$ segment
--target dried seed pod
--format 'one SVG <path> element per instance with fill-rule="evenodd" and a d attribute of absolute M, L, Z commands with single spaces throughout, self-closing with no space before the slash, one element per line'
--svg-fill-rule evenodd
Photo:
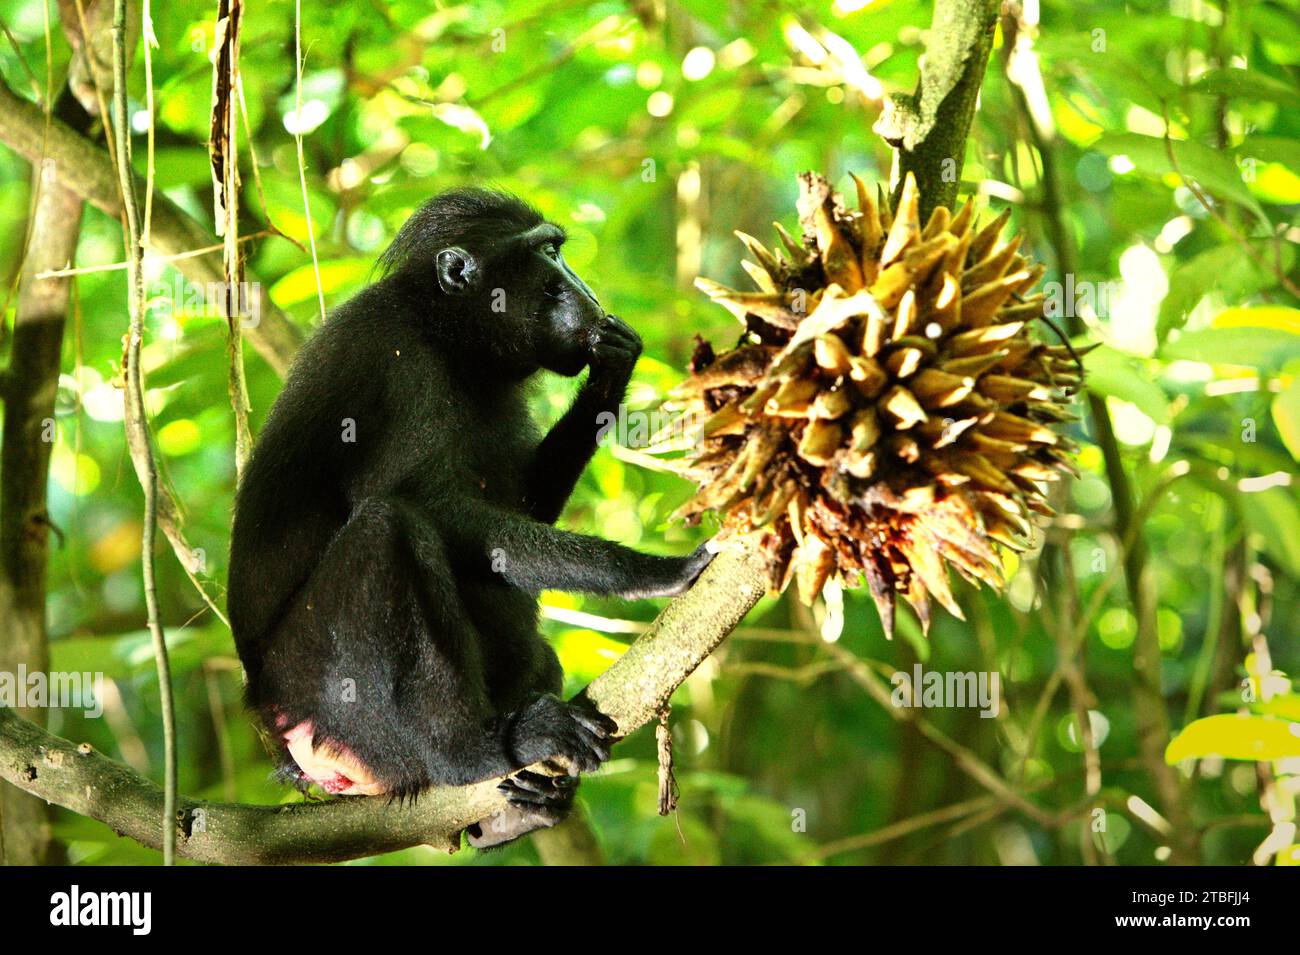
<path fill-rule="evenodd" d="M 817 380 L 793 377 L 786 380 L 772 397 L 766 402 L 764 410 L 768 415 L 787 418 L 805 418 L 811 409 L 811 404 L 818 390 Z"/>
<path fill-rule="evenodd" d="M 843 430 L 837 423 L 823 419 L 814 419 L 806 427 L 797 449 L 800 456 L 812 464 L 822 466 L 828 464 L 842 443 L 843 437 Z"/>
<path fill-rule="evenodd" d="M 850 392 L 846 387 L 838 386 L 819 392 L 814 400 L 811 415 L 815 418 L 832 420 L 841 418 L 852 410 L 853 402 Z"/>
<path fill-rule="evenodd" d="M 900 385 L 896 385 L 887 391 L 878 403 L 878 407 L 886 419 L 891 422 L 896 430 L 904 430 L 925 420 L 927 415 L 913 394 L 906 388 Z"/>
<path fill-rule="evenodd" d="M 830 374 L 838 376 L 849 373 L 851 366 L 851 354 L 847 346 L 839 336 L 832 334 L 828 334 L 817 337 L 814 342 L 814 353 L 818 365 Z"/>
<path fill-rule="evenodd" d="M 743 242 L 748 250 L 758 261 L 757 265 L 770 276 L 777 274 L 778 270 L 776 257 L 756 238 L 738 230 L 734 234 Z"/>
<path fill-rule="evenodd" d="M 769 586 L 778 591 L 797 579 L 801 599 L 811 601 L 830 578 L 866 581 L 888 634 L 892 632 L 896 598 L 902 594 L 927 626 L 932 600 L 961 616 L 945 569 L 950 565 L 969 582 L 1001 586 L 1000 546 L 1023 550 L 1032 535 L 1031 514 L 1051 514 L 1041 484 L 1073 471 L 1070 443 L 1055 429 L 1073 418 L 1065 405 L 1080 373 L 1075 352 L 1031 338 L 1032 320 L 1042 314 L 1044 296 L 1028 294 L 1043 272 L 1020 254 L 1020 237 L 998 244 L 1009 212 L 980 227 L 971 201 L 955 213 L 939 207 L 921 227 L 917 185 L 909 175 L 892 210 L 886 196 L 854 178 L 858 209 L 851 212 L 820 175 L 800 176 L 800 242 L 778 224 L 784 256 L 737 232 L 753 261 L 744 265 L 759 291 L 738 293 L 702 279 L 696 285 L 738 317 L 760 340 L 717 355 L 699 348 L 690 379 L 673 394 L 704 421 L 703 438 L 683 470 L 700 481 L 700 491 L 679 513 L 692 519 L 707 509 L 720 512 L 724 534 L 760 529 Z"/>

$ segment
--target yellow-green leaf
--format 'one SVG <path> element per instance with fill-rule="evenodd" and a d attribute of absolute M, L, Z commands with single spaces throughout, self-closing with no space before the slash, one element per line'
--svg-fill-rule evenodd
<path fill-rule="evenodd" d="M 1267 163 L 1260 166 L 1249 184 L 1250 192 L 1266 202 L 1279 205 L 1289 205 L 1300 201 L 1300 177 L 1280 163 Z"/>
<path fill-rule="evenodd" d="M 1284 306 L 1268 305 L 1227 308 L 1215 317 L 1211 325 L 1216 328 L 1270 328 L 1300 335 L 1300 309 Z"/>
<path fill-rule="evenodd" d="M 1273 696 L 1269 700 L 1253 703 L 1251 708 L 1255 713 L 1293 721 L 1300 721 L 1300 693 L 1285 693 Z"/>
<path fill-rule="evenodd" d="M 362 257 L 320 262 L 320 281 L 323 294 L 328 297 L 337 292 L 358 289 L 364 285 L 371 267 L 370 261 Z M 280 307 L 285 308 L 316 297 L 316 282 L 314 268 L 310 265 L 305 265 L 291 271 L 273 285 L 270 291 L 271 298 Z"/>
<path fill-rule="evenodd" d="M 1275 424 L 1284 443 L 1295 459 L 1300 461 L 1300 377 L 1295 377 L 1287 388 L 1277 395 L 1272 404 L 1272 414 Z"/>
<path fill-rule="evenodd" d="M 627 650 L 627 644 L 614 640 L 607 636 L 588 629 L 564 629 L 554 638 L 553 642 L 564 669 L 566 676 L 588 682 L 601 674 Z"/>
<path fill-rule="evenodd" d="M 1271 761 L 1291 757 L 1300 757 L 1300 723 L 1246 714 L 1223 714 L 1197 720 L 1185 727 L 1168 745 L 1165 756 L 1167 763 L 1173 764 L 1186 759 L 1210 756 L 1251 761 Z"/>

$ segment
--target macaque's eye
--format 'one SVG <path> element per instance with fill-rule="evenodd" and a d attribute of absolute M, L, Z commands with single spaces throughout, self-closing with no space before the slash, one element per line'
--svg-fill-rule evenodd
<path fill-rule="evenodd" d="M 548 258 L 554 261 L 558 261 L 561 255 L 559 245 L 553 241 L 545 243 L 542 247 L 543 254 Z"/>

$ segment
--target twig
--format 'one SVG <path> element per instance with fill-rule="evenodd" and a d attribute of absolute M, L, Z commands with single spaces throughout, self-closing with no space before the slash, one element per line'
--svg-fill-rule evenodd
<path fill-rule="evenodd" d="M 1167 106 L 1162 99 L 1161 105 L 1164 122 L 1163 140 L 1171 168 L 1200 204 L 1244 251 L 1262 268 L 1273 273 L 1280 284 L 1296 297 L 1300 299 L 1300 287 L 1293 283 L 1277 263 L 1271 262 L 1254 248 L 1247 238 L 1238 231 L 1205 195 L 1197 183 L 1185 176 L 1180 169 L 1169 133 L 1169 120 Z"/>
<path fill-rule="evenodd" d="M 244 371 L 241 328 L 246 297 L 243 256 L 238 241 L 239 182 L 235 114 L 239 72 L 238 55 L 243 6 L 242 0 L 219 0 L 217 14 L 219 47 L 213 61 L 213 105 L 209 147 L 213 168 L 214 203 L 219 235 L 223 235 L 223 263 L 225 282 L 224 308 L 227 328 L 228 393 L 234 416 L 236 475 L 241 476 L 253 448 L 249 419 L 250 403 Z"/>
<path fill-rule="evenodd" d="M 260 173 L 260 164 L 248 115 L 242 79 L 242 73 L 236 72 L 235 79 L 239 102 L 241 119 L 249 149 L 250 164 L 263 216 L 267 222 L 268 228 L 257 233 L 258 236 L 273 236 L 285 239 L 301 251 L 306 251 L 302 244 L 279 229 L 272 219 L 266 200 Z"/>
<path fill-rule="evenodd" d="M 145 303 L 139 211 L 135 189 L 136 181 L 131 169 L 125 37 L 127 0 L 115 0 L 112 31 L 114 56 L 113 127 L 125 225 L 128 258 L 130 319 L 125 364 L 126 390 L 125 428 L 130 451 L 144 494 L 144 508 L 141 557 L 145 603 L 159 683 L 164 739 L 164 792 L 161 830 L 164 865 L 174 865 L 176 849 L 177 764 L 175 719 L 168 652 L 160 620 L 155 575 L 154 547 L 158 514 L 158 476 L 148 430 L 140 361 Z"/>
<path fill-rule="evenodd" d="M 223 796 L 230 802 L 238 798 L 234 761 L 227 723 L 226 709 L 222 696 L 219 674 L 219 668 L 210 666 L 205 662 L 202 669 L 206 689 L 209 711 L 216 740 L 219 763 L 221 774 Z"/>
<path fill-rule="evenodd" d="M 45 279 L 124 270 L 129 269 L 129 261 L 118 262 L 73 268 L 43 271 L 35 277 L 39 279 Z M 165 255 L 150 256 L 153 261 L 169 263 L 205 255 L 224 250 L 224 244 L 218 243 L 201 248 Z M 267 229 L 245 236 L 238 237 L 238 241 L 242 244 L 266 237 L 277 235 L 274 231 Z"/>
<path fill-rule="evenodd" d="M 302 111 L 302 79 L 304 56 L 301 46 L 301 0 L 295 0 L 294 41 L 296 79 L 295 84 L 295 125 L 294 134 L 303 206 L 318 300 L 318 313 L 321 321 L 325 320 L 325 308 L 311 213 L 310 204 L 305 175 L 305 161 L 301 123 Z"/>
<path fill-rule="evenodd" d="M 780 665 L 761 662 L 744 662 L 732 664 L 728 668 L 728 673 L 738 676 L 748 675 L 787 680 L 803 685 L 811 684 L 821 677 L 830 673 L 841 671 L 844 667 L 841 663 L 831 660 L 819 660 L 800 667 L 785 667 Z"/>
<path fill-rule="evenodd" d="M 1059 579 L 1068 582 L 1065 608 L 1058 607 L 1057 617 L 1053 627 L 1057 648 L 1056 670 L 1061 672 L 1068 688 L 1084 766 L 1084 791 L 1089 799 L 1095 800 L 1101 792 L 1103 777 L 1097 740 L 1092 728 L 1091 713 L 1096 704 L 1096 698 L 1088 686 L 1082 656 L 1084 643 L 1073 639 L 1072 621 L 1076 620 L 1078 599 L 1074 586 L 1074 570 L 1069 547 L 1054 546 L 1047 552 L 1056 551 L 1060 562 Z M 1093 865 L 1098 861 L 1097 849 L 1086 827 L 1080 833 L 1080 852 L 1086 864 Z"/>
<path fill-rule="evenodd" d="M 152 222 L 155 176 L 155 142 L 156 138 L 155 105 L 151 50 L 155 41 L 151 12 L 151 0 L 143 0 L 141 18 L 145 76 L 146 110 L 148 119 L 147 136 L 145 203 L 142 238 L 142 245 L 147 247 L 150 242 Z"/>
<path fill-rule="evenodd" d="M 671 706 L 666 706 L 659 714 L 655 728 L 658 769 L 657 773 L 658 787 L 657 811 L 660 816 L 667 816 L 677 808 L 678 789 L 673 766 L 673 744 L 669 720 Z"/>
<path fill-rule="evenodd" d="M 1005 803 L 1019 810 L 1046 827 L 1052 824 L 1052 815 L 1027 799 L 1011 787 L 1001 776 L 970 750 L 953 740 L 928 721 L 916 715 L 915 710 L 893 706 L 890 691 L 883 686 L 881 680 L 872 670 L 868 663 L 837 643 L 824 644 L 824 649 L 844 665 L 846 673 L 868 693 L 895 720 L 912 723 L 925 738 L 949 754 L 960 769 Z"/>
<path fill-rule="evenodd" d="M 1214 661 L 1220 645 L 1222 633 L 1231 613 L 1231 605 L 1228 601 L 1230 583 L 1225 530 L 1227 503 L 1216 496 L 1209 499 L 1218 506 L 1211 514 L 1212 527 L 1209 566 L 1209 593 L 1204 637 L 1194 665 L 1188 693 L 1183 722 L 1187 724 L 1199 717 L 1206 689 L 1210 682 Z M 1231 586 L 1235 587 L 1239 581 L 1239 575 L 1233 567 Z M 1229 615 L 1225 618 L 1225 609 Z"/>
<path fill-rule="evenodd" d="M 868 833 L 855 835 L 824 844 L 798 858 L 799 863 L 807 863 L 845 853 L 869 848 L 902 838 L 920 830 L 955 820 L 994 807 L 1001 807 L 1002 803 L 992 794 L 977 797 L 904 819 Z"/>

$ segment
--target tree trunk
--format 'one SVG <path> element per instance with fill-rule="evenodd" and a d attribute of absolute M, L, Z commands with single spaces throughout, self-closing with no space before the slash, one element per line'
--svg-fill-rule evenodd
<path fill-rule="evenodd" d="M 54 423 L 54 410 L 71 279 L 35 279 L 37 273 L 66 267 L 74 259 L 82 213 L 81 196 L 59 185 L 51 167 L 34 167 L 31 187 L 38 192 L 28 251 L 20 283 L 6 391 L 2 446 L 0 450 L 0 671 L 16 674 L 21 666 L 29 672 L 45 672 L 49 665 L 45 618 L 46 572 L 51 524 L 47 511 L 47 488 L 50 456 L 57 434 Z M 49 845 L 49 810 L 45 802 L 7 784 L 0 784 L 0 813 L 5 861 L 9 864 L 39 864 L 45 862 Z M 35 708 L 18 712 L 43 726 L 46 713 Z"/>

